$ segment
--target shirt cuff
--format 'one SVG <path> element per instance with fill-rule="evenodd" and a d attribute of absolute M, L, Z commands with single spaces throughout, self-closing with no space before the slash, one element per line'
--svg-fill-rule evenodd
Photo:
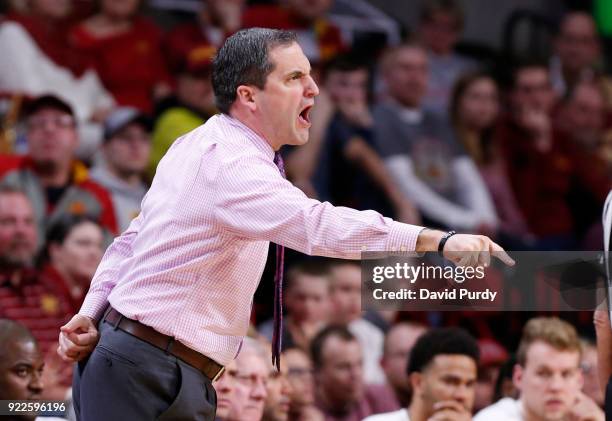
<path fill-rule="evenodd" d="M 80 310 L 79 314 L 89 317 L 95 321 L 99 322 L 101 318 L 109 304 L 106 295 L 101 293 L 96 294 L 88 293 Z"/>
<path fill-rule="evenodd" d="M 392 221 L 387 240 L 387 244 L 386 247 L 387 251 L 396 252 L 410 252 L 415 251 L 418 237 L 420 233 L 425 227 L 397 222 L 398 221 Z"/>

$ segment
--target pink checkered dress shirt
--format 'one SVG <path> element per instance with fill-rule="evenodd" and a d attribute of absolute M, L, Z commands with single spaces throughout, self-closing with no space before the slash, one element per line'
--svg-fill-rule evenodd
<path fill-rule="evenodd" d="M 126 317 L 140 321 L 225 365 L 235 357 L 248 327 L 253 298 L 265 265 L 270 240 L 307 254 L 359 260 L 361 251 L 414 250 L 421 227 L 398 223 L 373 211 L 358 211 L 311 199 L 281 176 L 273 161 L 274 151 L 267 142 L 239 121 L 226 115 L 218 115 L 209 119 L 205 124 L 176 140 L 159 165 L 151 187 L 143 200 L 140 214 L 107 250 L 96 272 L 80 313 L 98 320 L 109 303 Z"/>

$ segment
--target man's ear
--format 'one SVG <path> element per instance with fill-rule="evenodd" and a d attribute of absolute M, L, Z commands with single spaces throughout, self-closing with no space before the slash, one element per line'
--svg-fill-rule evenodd
<path fill-rule="evenodd" d="M 255 111 L 256 107 L 255 99 L 256 89 L 252 86 L 245 85 L 241 85 L 237 87 L 236 101 L 238 102 L 252 111 Z"/>
<path fill-rule="evenodd" d="M 513 368 L 513 373 L 512 378 L 514 386 L 519 390 L 521 390 L 523 375 L 524 368 L 519 364 L 516 364 Z"/>
<path fill-rule="evenodd" d="M 423 379 L 422 373 L 415 371 L 416 372 L 412 372 L 409 376 L 409 379 L 413 392 L 417 392 L 421 390 Z"/>

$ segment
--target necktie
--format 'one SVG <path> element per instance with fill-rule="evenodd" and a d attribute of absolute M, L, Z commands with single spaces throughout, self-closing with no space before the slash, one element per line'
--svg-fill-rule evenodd
<path fill-rule="evenodd" d="M 273 326 L 272 349 L 272 362 L 276 367 L 279 372 L 280 370 L 280 356 L 282 345 L 282 289 L 284 262 L 284 247 L 277 244 L 276 249 L 276 267 L 274 281 L 274 313 Z M 283 177 L 286 177 L 284 168 L 284 164 L 280 152 L 275 153 L 274 161 Z"/>

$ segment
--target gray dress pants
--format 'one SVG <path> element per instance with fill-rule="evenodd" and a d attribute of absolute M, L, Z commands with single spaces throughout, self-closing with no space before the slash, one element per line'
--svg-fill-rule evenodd
<path fill-rule="evenodd" d="M 215 420 L 216 402 L 216 394 L 209 379 L 198 370 L 172 355 L 113 326 L 106 321 L 99 324 L 100 340 L 88 359 L 81 361 L 75 366 L 73 384 L 73 399 L 77 419 L 81 421 L 113 421 L 126 420 L 135 421 L 170 420 L 211 421 Z"/>

